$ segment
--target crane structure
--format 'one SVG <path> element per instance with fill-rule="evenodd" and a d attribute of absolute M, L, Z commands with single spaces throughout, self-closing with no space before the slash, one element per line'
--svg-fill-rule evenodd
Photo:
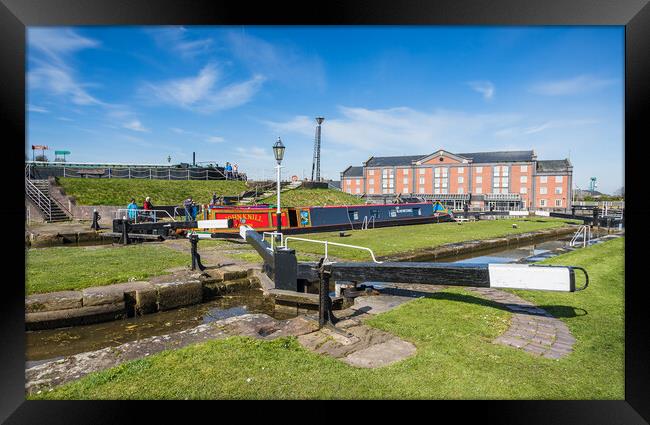
<path fill-rule="evenodd" d="M 312 168 L 311 181 L 320 181 L 320 156 L 321 134 L 321 125 L 324 120 L 324 117 L 317 117 L 316 120 L 317 124 L 314 145 L 313 159 Z"/>

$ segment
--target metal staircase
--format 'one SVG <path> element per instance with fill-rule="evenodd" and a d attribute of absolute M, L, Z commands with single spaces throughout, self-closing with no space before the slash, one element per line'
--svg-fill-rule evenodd
<path fill-rule="evenodd" d="M 66 221 L 71 219 L 71 213 L 53 198 L 50 196 L 49 189 L 49 184 L 48 180 L 36 180 L 25 177 L 25 192 L 26 196 L 41 212 L 47 222 L 57 222 Z"/>

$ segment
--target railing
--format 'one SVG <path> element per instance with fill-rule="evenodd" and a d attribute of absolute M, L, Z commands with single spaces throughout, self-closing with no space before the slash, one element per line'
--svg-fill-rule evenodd
<path fill-rule="evenodd" d="M 368 230 L 369 226 L 369 225 L 372 221 L 373 230 L 375 227 L 375 216 L 371 216 L 370 219 L 368 216 L 364 216 L 364 220 L 362 224 L 361 230 Z"/>
<path fill-rule="evenodd" d="M 44 214 L 47 221 L 52 221 L 52 210 L 51 201 L 50 197 L 46 195 L 38 188 L 27 178 L 25 178 L 25 186 L 26 194 L 30 199 Z"/>
<path fill-rule="evenodd" d="M 579 229 L 574 235 L 571 240 L 569 244 L 569 246 L 573 247 L 576 243 L 577 241 L 580 237 L 582 234 L 583 240 L 582 244 L 585 248 L 591 239 L 591 230 L 590 226 L 586 225 L 582 225 Z"/>
<path fill-rule="evenodd" d="M 294 240 L 315 243 L 321 244 L 325 245 L 325 252 L 324 261 L 326 262 L 328 258 L 328 249 L 329 245 L 339 246 L 342 247 L 355 249 L 364 250 L 369 252 L 373 261 L 374 262 L 379 264 L 384 263 L 377 260 L 373 252 L 370 248 L 345 244 L 337 243 L 333 242 L 316 240 L 294 237 L 288 237 L 284 239 L 284 247 L 287 248 L 289 240 Z"/>
<path fill-rule="evenodd" d="M 158 218 L 156 213 L 163 213 L 161 219 L 165 219 L 165 215 L 174 222 L 174 218 L 165 210 L 155 210 L 133 209 L 118 209 L 115 214 L 115 218 L 118 219 L 125 217 L 130 219 L 134 219 L 137 225 L 139 218 L 141 223 L 142 222 L 153 220 L 153 222 L 157 222 L 159 218 Z M 134 213 L 135 210 L 135 217 L 131 217 Z"/>
<path fill-rule="evenodd" d="M 262 237 L 263 241 L 267 235 L 271 236 L 271 250 L 275 249 L 274 248 L 276 237 L 279 236 L 280 238 L 280 244 L 279 246 L 283 247 L 284 238 L 283 234 L 280 232 L 273 231 L 275 232 L 263 232 Z"/>

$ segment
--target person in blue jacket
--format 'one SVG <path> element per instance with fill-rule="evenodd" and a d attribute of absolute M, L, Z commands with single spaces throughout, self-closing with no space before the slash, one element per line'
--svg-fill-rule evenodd
<path fill-rule="evenodd" d="M 128 204 L 127 208 L 128 218 L 131 220 L 135 220 L 137 216 L 137 211 L 138 207 L 136 203 L 134 198 L 131 198 L 131 202 Z"/>

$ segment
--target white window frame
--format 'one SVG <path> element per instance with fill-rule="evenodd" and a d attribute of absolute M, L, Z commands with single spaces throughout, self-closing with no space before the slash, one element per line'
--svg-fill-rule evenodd
<path fill-rule="evenodd" d="M 527 194 L 527 187 L 521 187 L 520 189 L 520 193 L 523 194 Z"/>
<path fill-rule="evenodd" d="M 359 194 L 360 192 L 360 187 L 357 187 L 356 189 L 356 193 Z"/>
<path fill-rule="evenodd" d="M 520 168 L 520 172 L 527 172 L 528 168 L 528 166 L 526 165 L 521 165 Z"/>
<path fill-rule="evenodd" d="M 419 189 L 419 193 L 422 194 L 426 193 L 425 192 L 425 191 L 424 187 L 420 187 Z"/>
<path fill-rule="evenodd" d="M 425 173 L 425 168 L 420 168 L 419 170 L 419 174 L 422 175 L 426 174 Z"/>
<path fill-rule="evenodd" d="M 374 169 L 369 169 L 368 171 L 368 175 L 370 176 L 374 176 Z"/>
<path fill-rule="evenodd" d="M 544 199 L 540 199 L 540 207 L 546 207 L 546 200 Z"/>
<path fill-rule="evenodd" d="M 500 175 L 500 166 L 494 166 L 493 169 L 493 176 L 495 177 L 499 177 Z"/>
<path fill-rule="evenodd" d="M 424 185 L 425 183 L 425 179 L 424 177 L 420 177 L 419 182 L 420 185 Z"/>
<path fill-rule="evenodd" d="M 476 176 L 476 182 L 477 184 L 481 184 L 482 182 L 482 176 Z"/>
<path fill-rule="evenodd" d="M 409 178 L 408 177 L 404 177 L 403 179 L 403 183 L 404 185 L 408 185 L 409 181 Z"/>
<path fill-rule="evenodd" d="M 555 194 L 558 195 L 562 194 L 562 187 L 556 187 L 555 190 Z"/>
<path fill-rule="evenodd" d="M 475 189 L 475 193 L 480 194 L 482 194 L 482 187 L 476 187 Z"/>
<path fill-rule="evenodd" d="M 522 175 L 521 177 L 520 175 L 520 183 L 527 183 L 527 177 L 526 175 Z"/>
<path fill-rule="evenodd" d="M 555 202 L 555 207 L 562 207 L 562 200 L 560 199 L 556 199 Z"/>
<path fill-rule="evenodd" d="M 458 174 L 464 174 L 464 167 L 458 167 L 457 170 L 458 170 Z"/>
<path fill-rule="evenodd" d="M 481 173 L 483 172 L 483 168 L 481 165 L 480 167 L 476 167 L 476 173 Z"/>
<path fill-rule="evenodd" d="M 540 183 L 547 183 L 547 176 L 540 176 Z"/>
<path fill-rule="evenodd" d="M 371 194 L 374 194 L 374 187 L 370 187 L 368 192 Z"/>
<path fill-rule="evenodd" d="M 547 187 L 541 186 L 540 187 L 540 193 L 541 195 L 545 195 L 548 194 Z"/>
<path fill-rule="evenodd" d="M 563 181 L 563 176 L 555 176 L 555 182 L 558 183 L 562 183 Z"/>
<path fill-rule="evenodd" d="M 459 187 L 457 191 L 458 194 L 464 194 L 464 189 L 461 187 Z"/>
<path fill-rule="evenodd" d="M 434 175 L 436 178 L 440 177 L 441 172 L 441 168 L 440 167 L 436 167 L 435 169 L 434 167 Z"/>
<path fill-rule="evenodd" d="M 458 182 L 459 184 L 463 184 L 464 182 L 464 177 L 462 176 L 458 176 Z"/>

